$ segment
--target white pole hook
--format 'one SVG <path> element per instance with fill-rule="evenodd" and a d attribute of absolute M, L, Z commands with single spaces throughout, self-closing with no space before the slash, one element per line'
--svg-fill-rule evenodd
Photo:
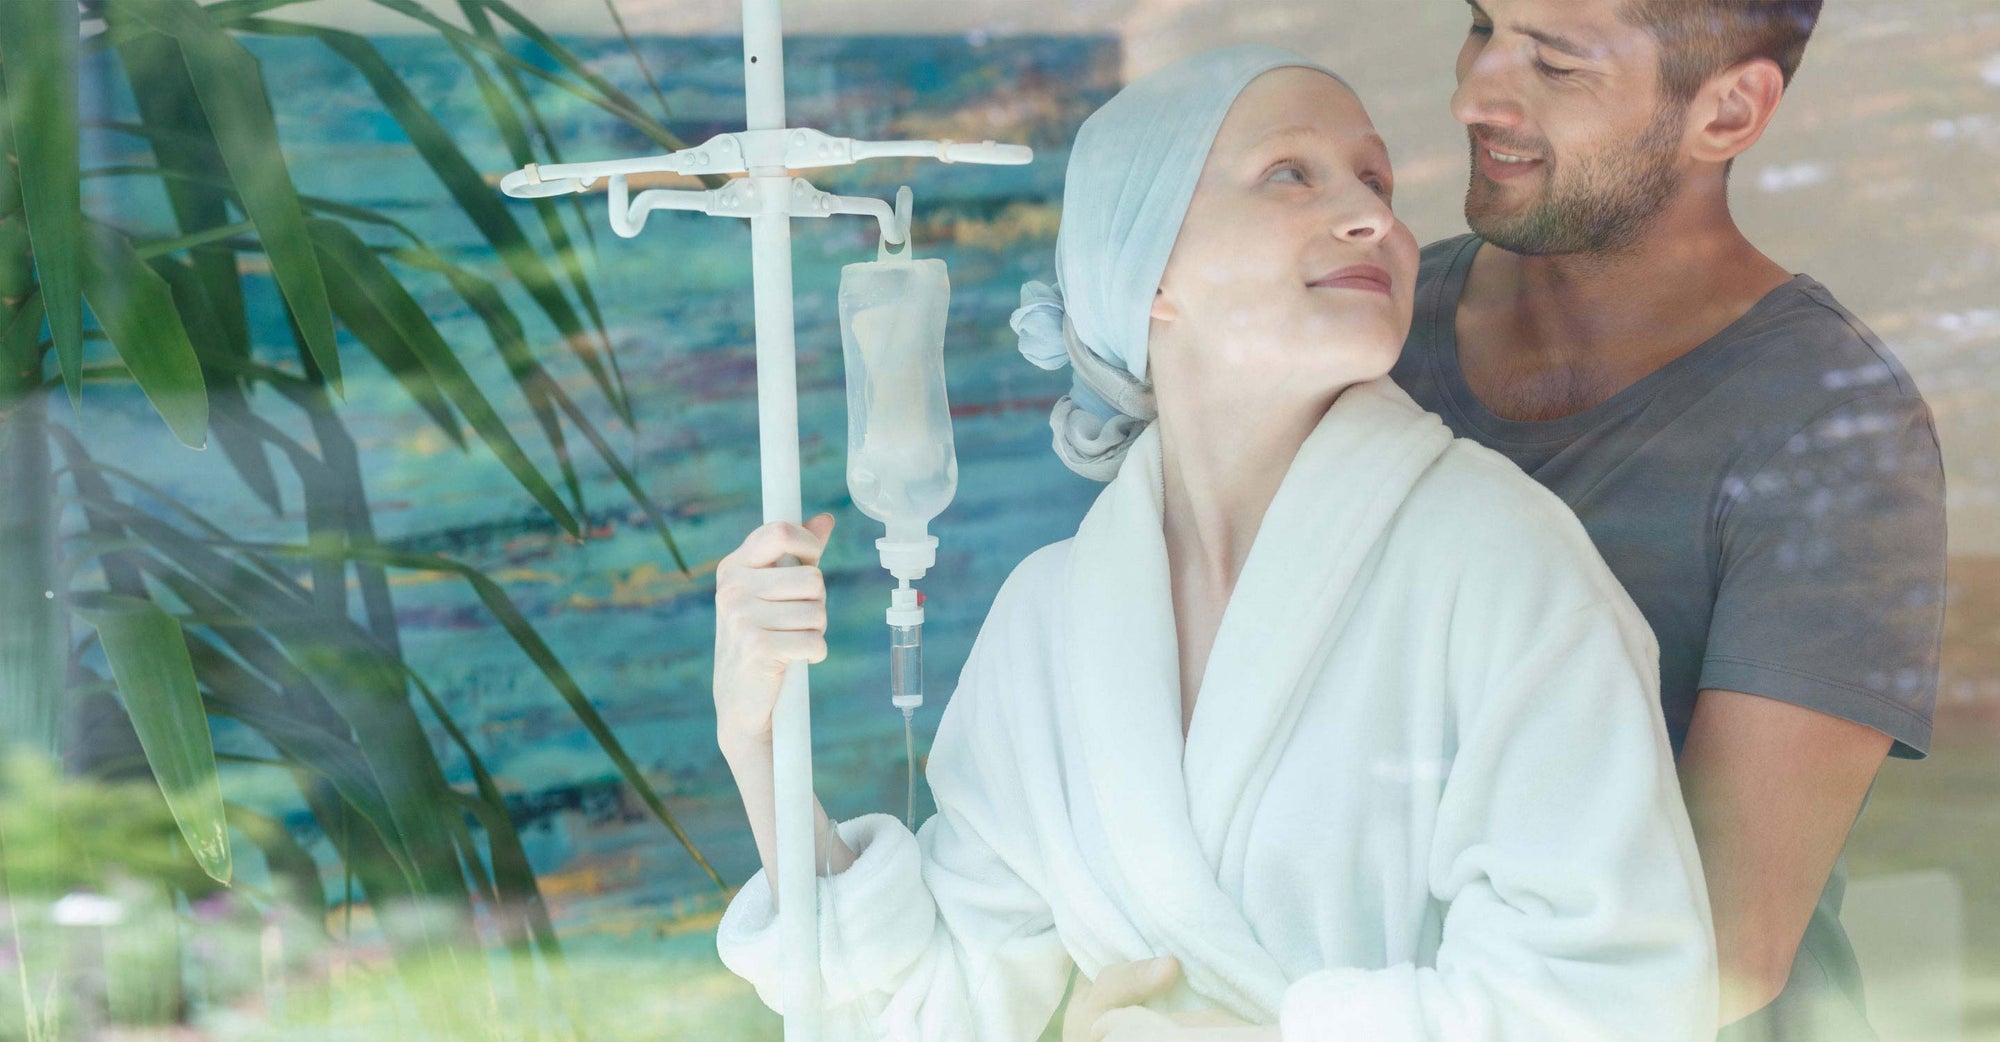
<path fill-rule="evenodd" d="M 906 257 L 911 251 L 911 229 L 913 213 L 913 192 L 909 185 L 899 186 L 892 220 L 881 220 L 881 240 L 878 246 L 878 259 L 893 257 Z M 901 246 L 898 250 L 891 250 L 891 246 Z"/>

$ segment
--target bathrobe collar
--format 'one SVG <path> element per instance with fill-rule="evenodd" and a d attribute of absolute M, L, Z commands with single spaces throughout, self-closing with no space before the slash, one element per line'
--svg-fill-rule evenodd
<path fill-rule="evenodd" d="M 1263 519 L 1220 622 L 1184 744 L 1181 733 L 1178 646 L 1163 526 L 1162 458 L 1157 423 L 1144 433 L 1078 528 L 1067 582 L 1070 686 L 1096 807 L 1141 930 L 1181 961 L 1190 987 L 1243 1016 L 1274 1018 L 1287 981 L 1217 877 L 1226 849 L 1239 840 L 1271 770 L 1395 516 L 1414 483 L 1452 441 L 1446 427 L 1385 378 L 1347 388 L 1303 443 Z M 1383 692 L 1354 692 L 1352 697 L 1383 697 Z"/>

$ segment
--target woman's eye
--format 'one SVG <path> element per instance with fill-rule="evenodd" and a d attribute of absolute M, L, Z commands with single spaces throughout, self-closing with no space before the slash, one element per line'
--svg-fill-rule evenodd
<path fill-rule="evenodd" d="M 1535 61 L 1535 66 L 1540 73 L 1552 79 L 1559 79 L 1574 75 L 1578 70 L 1553 66 L 1537 57 Z"/>
<path fill-rule="evenodd" d="M 1468 32 L 1472 35 L 1490 37 L 1493 31 L 1493 26 L 1490 24 L 1482 24 L 1475 21 L 1469 28 Z"/>
<path fill-rule="evenodd" d="M 1296 175 L 1297 179 L 1295 183 L 1305 183 L 1306 179 L 1304 172 L 1300 167 L 1292 163 L 1285 163 L 1274 169 L 1268 179 L 1275 179 L 1279 174 L 1290 173 Z"/>
<path fill-rule="evenodd" d="M 1392 194 L 1392 190 L 1386 182 L 1379 179 L 1371 179 L 1366 182 L 1372 190 L 1385 199 L 1391 198 Z"/>

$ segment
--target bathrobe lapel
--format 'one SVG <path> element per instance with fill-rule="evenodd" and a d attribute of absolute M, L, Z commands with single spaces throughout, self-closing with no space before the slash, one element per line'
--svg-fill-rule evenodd
<path fill-rule="evenodd" d="M 1245 1017 L 1274 1018 L 1288 980 L 1246 922 L 1237 900 L 1218 883 L 1225 859 L 1241 854 L 1244 832 L 1277 756 L 1311 689 L 1357 585 L 1412 484 L 1451 442 L 1445 427 L 1384 378 L 1347 389 L 1303 444 L 1262 522 L 1217 632 L 1184 747 L 1180 731 L 1180 685 L 1176 631 L 1161 517 L 1163 500 L 1158 426 L 1146 430 L 1084 520 L 1070 558 L 1068 664 L 1078 726 L 1100 818 L 1137 924 L 1183 963 L 1189 986 Z"/>

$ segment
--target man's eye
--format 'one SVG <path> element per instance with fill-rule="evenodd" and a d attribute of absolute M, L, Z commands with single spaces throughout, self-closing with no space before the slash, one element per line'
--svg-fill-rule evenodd
<path fill-rule="evenodd" d="M 1575 75 L 1577 70 L 1553 66 L 1538 58 L 1535 61 L 1535 66 L 1540 73 L 1552 79 L 1559 79 Z"/>
<path fill-rule="evenodd" d="M 1493 31 L 1493 26 L 1490 24 L 1482 24 L 1476 21 L 1469 27 L 1469 33 L 1473 35 L 1490 37 Z"/>
<path fill-rule="evenodd" d="M 1387 183 L 1378 179 L 1370 179 L 1366 183 L 1379 195 L 1386 199 L 1392 198 L 1392 190 Z"/>

